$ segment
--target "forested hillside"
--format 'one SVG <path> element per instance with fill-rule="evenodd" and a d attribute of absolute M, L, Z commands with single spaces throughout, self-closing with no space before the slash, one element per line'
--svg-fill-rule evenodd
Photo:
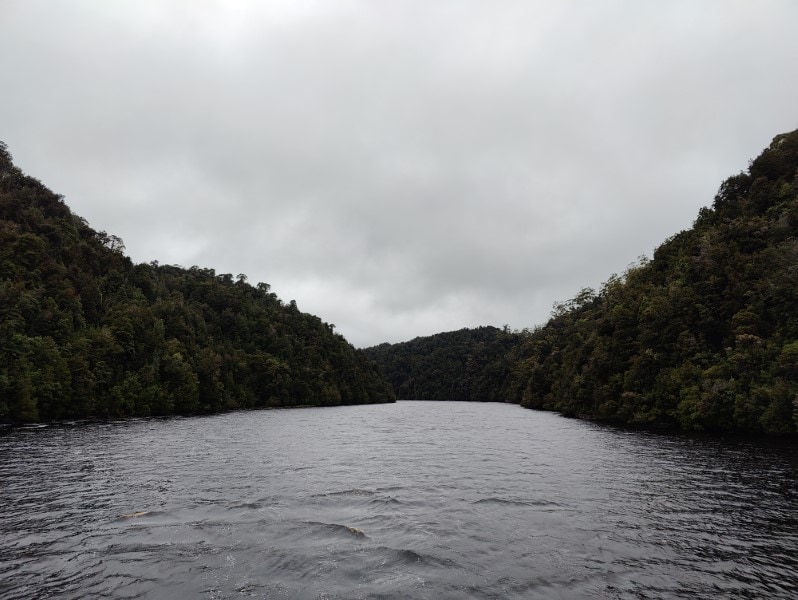
<path fill-rule="evenodd" d="M 293 302 L 284 305 L 265 284 L 249 285 L 245 278 L 206 269 L 131 263 L 119 238 L 92 229 L 42 184 L 14 167 L 5 146 L 0 145 L 0 421 L 29 421 L 86 417 L 213 412 L 242 407 L 359 403 L 393 400 L 394 394 L 373 363 L 377 363 L 400 398 L 518 402 L 524 406 L 635 425 L 721 431 L 795 433 L 798 420 L 798 132 L 781 135 L 743 172 L 724 181 L 711 207 L 701 209 L 693 227 L 666 240 L 649 259 L 610 279 L 597 291 L 585 288 L 572 300 L 558 304 L 548 324 L 520 334 L 491 327 L 468 329 L 357 351 L 317 317 L 301 313 Z"/>
<path fill-rule="evenodd" d="M 568 414 L 650 426 L 677 426 L 685 429 L 779 433 L 795 432 L 798 421 L 798 180 L 798 131 L 777 136 L 769 148 L 750 164 L 749 170 L 723 182 L 711 208 L 701 209 L 692 229 L 675 235 L 657 248 L 652 259 L 629 270 L 623 277 L 611 277 L 598 292 L 583 290 L 575 299 L 559 307 L 549 324 L 535 331 L 524 344 L 517 367 L 518 399 L 526 407 L 552 409 Z"/>
<path fill-rule="evenodd" d="M 69 210 L 60 197 L 15 167 L 5 145 L 0 144 L 0 421 L 17 422 L 89 417 L 111 417 L 218 412 L 237 408 L 349 404 L 393 401 L 393 392 L 370 361 L 318 317 L 300 312 L 294 302 L 283 304 L 265 284 L 249 285 L 244 275 L 217 274 L 211 269 L 131 263 L 119 238 L 94 229 Z"/>
<path fill-rule="evenodd" d="M 508 379 L 512 367 L 509 351 L 521 342 L 521 335 L 507 330 L 488 326 L 445 333 L 419 338 L 399 344 L 385 344 L 365 349 L 366 354 L 376 362 L 393 387 L 398 399 L 486 401 L 504 401 L 508 396 L 508 390 L 504 384 Z"/>
<path fill-rule="evenodd" d="M 798 162 L 798 131 L 776 137 L 770 147 L 751 163 L 748 170 L 723 182 L 711 208 L 701 209 L 692 229 L 678 233 L 657 248 L 651 260 L 643 260 L 620 276 L 612 275 L 600 290 L 584 289 L 573 299 L 556 305 L 551 320 L 545 325 L 485 347 L 487 360 L 474 362 L 474 347 L 460 331 L 368 350 L 370 356 L 379 362 L 401 397 L 503 400 L 570 415 L 642 426 L 737 432 L 795 433 L 798 420 Z M 456 394 L 462 380 L 468 392 Z"/>

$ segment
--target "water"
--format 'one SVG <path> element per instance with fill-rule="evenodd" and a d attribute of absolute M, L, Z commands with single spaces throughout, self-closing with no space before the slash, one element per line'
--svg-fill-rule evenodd
<path fill-rule="evenodd" d="M 248 412 L 201 418 L 138 421 L 10 430 L 0 437 L 0 598 L 299 598 L 303 599 L 404 598 L 794 598 L 798 589 L 798 457 L 790 445 L 622 431 L 508 405 L 401 402 L 394 405 Z"/>

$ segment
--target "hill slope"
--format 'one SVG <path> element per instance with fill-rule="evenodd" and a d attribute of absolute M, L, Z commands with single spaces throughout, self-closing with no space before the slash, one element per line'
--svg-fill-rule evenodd
<path fill-rule="evenodd" d="M 502 384 L 508 380 L 511 367 L 509 350 L 521 342 L 522 335 L 493 327 L 480 327 L 422 337 L 399 344 L 385 344 L 365 349 L 365 353 L 380 366 L 382 373 L 387 377 L 399 399 L 487 401 L 505 401 L 507 391 Z"/>
<path fill-rule="evenodd" d="M 657 248 L 652 259 L 607 282 L 597 294 L 588 289 L 561 308 L 546 326 L 535 331 L 525 343 L 517 369 L 518 392 L 523 406 L 557 410 L 567 414 L 651 426 L 674 426 L 686 429 L 780 433 L 796 432 L 798 387 L 798 141 L 798 131 L 777 136 L 769 148 L 750 164 L 749 170 L 724 181 L 711 208 L 701 209 L 692 229 L 677 234 Z"/>
<path fill-rule="evenodd" d="M 795 433 L 798 421 L 798 154 L 798 131 L 777 136 L 746 171 L 723 182 L 711 208 L 702 208 L 692 228 L 674 235 L 657 248 L 652 259 L 641 262 L 622 276 L 612 276 L 598 292 L 585 288 L 573 299 L 557 305 L 549 323 L 517 337 L 504 356 L 493 360 L 503 368 L 484 372 L 479 384 L 488 392 L 459 395 L 460 399 L 497 399 L 520 403 L 526 407 L 560 411 L 564 414 L 643 426 L 739 432 Z M 455 332 L 403 344 L 368 349 L 369 355 L 379 362 L 401 397 L 407 397 L 400 381 L 436 382 L 439 360 L 430 353 L 463 364 L 472 350 L 462 345 Z"/>
<path fill-rule="evenodd" d="M 91 229 L 83 219 L 72 214 L 61 198 L 14 166 L 5 145 L 0 144 L 0 421 L 30 421 L 88 417 L 214 412 L 237 408 L 315 404 L 326 405 L 393 401 L 393 393 L 367 358 L 317 317 L 299 312 L 294 302 L 284 305 L 264 284 L 248 285 L 244 276 L 217 274 L 210 269 L 131 263 L 119 238 Z"/>

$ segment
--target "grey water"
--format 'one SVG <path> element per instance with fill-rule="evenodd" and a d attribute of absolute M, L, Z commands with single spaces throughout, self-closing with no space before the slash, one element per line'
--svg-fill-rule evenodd
<path fill-rule="evenodd" d="M 639 432 L 617 429 L 504 404 L 401 402 L 387 405 L 242 412 L 209 417 L 161 419 L 9 429 L 0 435 L 0 598 L 298 598 L 302 599 L 423 598 L 796 598 L 798 591 L 798 459 L 793 444 Z"/>

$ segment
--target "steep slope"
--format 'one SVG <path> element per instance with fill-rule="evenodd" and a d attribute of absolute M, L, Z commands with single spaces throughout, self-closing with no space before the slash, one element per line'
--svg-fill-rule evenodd
<path fill-rule="evenodd" d="M 798 385 L 798 132 L 776 136 L 769 148 L 750 164 L 749 170 L 723 182 L 711 208 L 701 209 L 692 229 L 677 234 L 658 247 L 651 261 L 644 262 L 620 277 L 612 277 L 597 294 L 587 289 L 560 308 L 546 326 L 535 331 L 524 344 L 516 371 L 516 398 L 526 407 L 557 410 L 569 415 L 604 419 L 632 424 L 702 430 L 789 433 L 796 432 Z"/>
<path fill-rule="evenodd" d="M 720 431 L 786 434 L 795 433 L 798 425 L 798 164 L 798 131 L 778 136 L 747 170 L 724 181 L 711 208 L 701 209 L 692 229 L 678 233 L 657 248 L 651 260 L 644 260 L 621 276 L 613 275 L 598 292 L 585 288 L 575 298 L 557 305 L 550 322 L 533 330 L 509 336 L 490 328 L 441 334 L 400 344 L 378 346 L 367 350 L 390 380 L 400 398 L 495 400 L 521 403 L 525 407 L 559 411 L 563 414 L 640 426 Z"/>
<path fill-rule="evenodd" d="M 508 394 L 503 384 L 508 381 L 511 367 L 510 350 L 521 342 L 522 335 L 507 330 L 488 326 L 432 335 L 397 344 L 384 344 L 363 350 L 367 355 L 376 362 L 393 387 L 398 399 L 485 401 L 504 401 Z"/>
<path fill-rule="evenodd" d="M 119 238 L 91 229 L 85 220 L 72 214 L 61 198 L 14 166 L 5 145 L 0 144 L 0 421 L 25 421 L 181 413 L 206 413 L 238 408 L 316 404 L 329 405 L 393 401 L 392 391 L 367 358 L 317 317 L 300 312 L 294 303 L 284 304 L 263 284 L 250 286 L 243 275 L 217 274 L 210 269 L 131 263 Z"/>

